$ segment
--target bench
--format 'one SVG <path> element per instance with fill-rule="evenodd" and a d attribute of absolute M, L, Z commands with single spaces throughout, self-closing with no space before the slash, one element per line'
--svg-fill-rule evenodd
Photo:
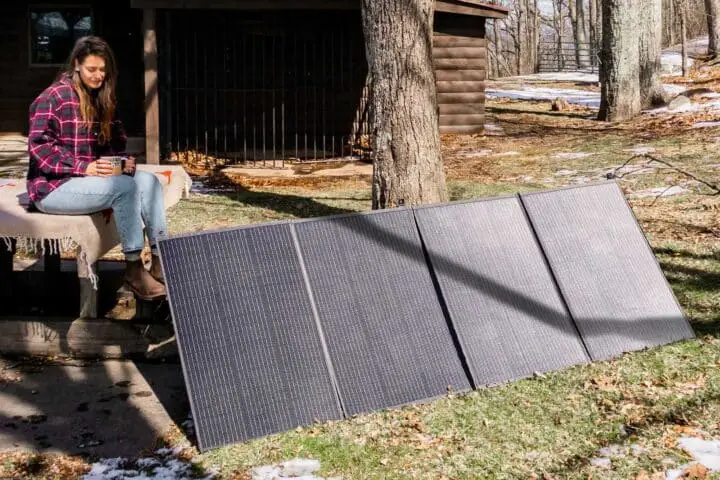
<path fill-rule="evenodd" d="M 97 261 L 120 243 L 113 217 L 109 211 L 86 215 L 50 215 L 37 212 L 30 213 L 26 211 L 27 197 L 24 179 L 0 179 L 0 291 L 0 305 L 3 301 L 2 296 L 10 294 L 6 286 L 11 286 L 14 254 L 18 251 L 33 253 L 41 252 L 44 256 L 44 268 L 47 275 L 60 271 L 60 252 L 75 251 L 78 277 L 80 284 L 80 306 L 79 317 L 84 318 L 97 318 L 98 288 Z M 180 165 L 156 165 L 138 164 L 136 169 L 153 173 L 160 179 L 163 189 L 166 209 L 178 203 L 181 198 L 187 198 L 192 180 Z"/>

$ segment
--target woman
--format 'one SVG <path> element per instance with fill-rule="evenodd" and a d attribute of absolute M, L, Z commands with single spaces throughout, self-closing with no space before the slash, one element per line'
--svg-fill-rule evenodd
<path fill-rule="evenodd" d="M 127 156 L 122 174 L 114 175 L 112 163 L 99 157 L 110 155 L 124 156 L 127 139 L 121 123 L 115 118 L 116 108 L 115 94 L 117 73 L 113 52 L 105 41 L 97 37 L 90 36 L 78 39 L 71 53 L 67 64 L 54 83 L 41 93 L 30 106 L 30 120 L 28 141 L 29 159 L 27 186 L 31 207 L 48 214 L 77 215 L 94 213 L 109 208 L 113 210 L 126 262 L 124 283 L 139 297 L 148 301 L 165 295 L 164 280 L 157 252 L 156 239 L 167 231 L 162 188 L 154 174 L 135 170 L 135 159 Z M 152 255 L 152 263 L 149 272 L 144 268 L 140 254 L 145 245 L 143 222 L 145 226 Z"/>

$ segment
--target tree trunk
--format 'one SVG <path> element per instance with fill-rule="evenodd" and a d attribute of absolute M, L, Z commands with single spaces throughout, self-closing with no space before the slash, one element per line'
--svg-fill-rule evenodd
<path fill-rule="evenodd" d="M 572 31 L 572 35 L 574 47 L 575 57 L 576 66 L 579 66 L 580 62 L 579 57 L 580 52 L 579 39 L 579 35 L 577 21 L 577 8 L 576 0 L 568 0 L 568 12 L 571 24 Z"/>
<path fill-rule="evenodd" d="M 499 19 L 494 19 L 492 22 L 493 26 L 493 30 L 495 59 L 496 78 L 501 76 L 500 69 L 500 59 L 503 54 L 502 43 L 502 39 L 500 34 L 499 23 Z"/>
<path fill-rule="evenodd" d="M 585 11 L 584 0 L 576 0 L 576 38 L 578 67 L 582 69 L 589 67 L 589 60 L 587 28 Z"/>
<path fill-rule="evenodd" d="M 532 48 L 533 54 L 533 67 L 534 65 L 533 73 L 539 72 L 540 68 L 540 57 L 539 53 L 540 47 L 540 16 L 539 11 L 538 0 L 534 0 L 534 12 Z"/>
<path fill-rule="evenodd" d="M 565 67 L 563 47 L 564 23 L 564 19 L 562 15 L 562 0 L 557 0 L 553 2 L 554 21 L 556 22 L 557 39 L 556 50 L 557 48 L 558 69 L 562 71 Z"/>
<path fill-rule="evenodd" d="M 660 77 L 661 69 L 662 17 L 662 0 L 642 0 L 639 12 L 640 16 L 638 27 L 640 31 L 639 39 L 640 43 L 640 76 L 639 80 L 640 100 L 642 108 L 656 107 L 667 103 L 667 95 L 662 85 Z"/>
<path fill-rule="evenodd" d="M 373 141 L 373 164 L 372 209 L 448 201 L 441 154 L 436 87 L 432 51 L 434 0 L 362 0 L 362 19 L 369 72 L 373 79 L 370 90 L 371 112 L 370 124 Z"/>
<path fill-rule="evenodd" d="M 598 42 L 597 19 L 597 0 L 589 0 L 589 32 L 590 54 L 590 65 L 595 68 L 598 65 L 596 53 Z"/>
<path fill-rule="evenodd" d="M 681 70 L 683 78 L 687 76 L 687 40 L 686 17 L 686 10 L 684 6 L 684 0 L 675 0 L 676 2 L 675 8 L 678 15 L 680 25 L 681 47 Z"/>
<path fill-rule="evenodd" d="M 709 36 L 708 51 L 708 55 L 713 58 L 717 58 L 719 53 L 720 45 L 720 0 L 705 0 L 705 7 L 707 19 Z"/>
<path fill-rule="evenodd" d="M 516 48 L 516 53 L 517 75 L 523 75 L 523 61 L 525 54 L 523 46 L 523 27 L 526 21 L 525 17 L 524 4 L 524 0 L 519 0 L 516 22 L 515 42 Z"/>
<path fill-rule="evenodd" d="M 608 121 L 620 121 L 632 118 L 641 111 L 641 107 L 639 91 L 639 40 L 637 32 L 638 20 L 638 12 L 634 7 L 637 0 L 604 0 L 602 11 L 603 22 L 602 29 L 603 44 L 602 51 L 602 63 L 600 71 L 601 91 L 601 102 L 598 119 Z"/>
<path fill-rule="evenodd" d="M 667 30 L 667 39 L 668 45 L 674 46 L 676 42 L 675 33 L 675 27 L 676 23 L 675 21 L 676 17 L 675 10 L 675 0 L 666 0 L 668 4 L 667 7 L 667 12 L 666 19 L 673 19 L 666 22 Z"/>

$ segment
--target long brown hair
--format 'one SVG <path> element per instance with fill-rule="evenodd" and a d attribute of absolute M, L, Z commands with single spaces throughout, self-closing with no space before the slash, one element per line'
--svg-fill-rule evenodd
<path fill-rule="evenodd" d="M 66 65 L 60 75 L 71 80 L 79 99 L 81 118 L 88 128 L 92 127 L 94 121 L 99 121 L 100 131 L 98 137 L 98 143 L 107 144 L 111 138 L 112 124 L 116 108 L 116 98 L 115 94 L 117 81 L 117 69 L 114 54 L 106 41 L 96 36 L 86 36 L 78 39 L 71 52 Z M 81 65 L 89 54 L 105 59 L 105 76 L 102 85 L 98 90 L 95 95 L 91 95 L 83 83 L 79 73 L 76 69 L 76 63 Z"/>

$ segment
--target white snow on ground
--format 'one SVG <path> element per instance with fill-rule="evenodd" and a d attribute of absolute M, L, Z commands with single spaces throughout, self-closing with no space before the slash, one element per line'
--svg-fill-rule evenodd
<path fill-rule="evenodd" d="M 333 480 L 315 476 L 313 473 L 320 469 L 320 461 L 309 459 L 296 458 L 276 465 L 267 465 L 255 468 L 250 471 L 252 480 Z"/>
<path fill-rule="evenodd" d="M 553 158 L 560 159 L 579 159 L 588 157 L 594 155 L 593 153 L 579 152 L 565 152 L 561 153 L 558 153 L 553 156 Z"/>
<path fill-rule="evenodd" d="M 673 111 L 673 113 L 686 112 L 716 111 L 720 110 L 720 101 L 716 101 L 704 103 L 691 103 L 685 107 L 679 108 Z M 644 113 L 653 115 L 654 114 L 666 113 L 670 110 L 666 107 L 661 107 L 659 108 L 653 109 L 645 111 Z"/>
<path fill-rule="evenodd" d="M 710 470 L 710 474 L 720 472 L 720 440 L 709 441 L 697 438 L 684 437 L 679 440 L 679 446 L 688 452 L 696 461 L 666 472 L 666 480 L 675 480 L 681 478 L 686 469 L 695 464 L 701 464 Z"/>
<path fill-rule="evenodd" d="M 500 89 L 486 88 L 486 94 L 487 98 L 506 98 L 524 100 L 547 101 L 551 101 L 559 97 L 571 104 L 589 107 L 595 109 L 599 109 L 601 97 L 599 92 L 576 89 L 559 89 L 544 87 L 534 87 L 527 85 L 522 85 L 515 89 Z M 686 87 L 677 85 L 665 84 L 664 89 L 673 96 L 686 90 Z M 668 111 L 666 107 L 650 111 L 659 113 L 663 111 Z M 702 109 L 703 105 L 693 104 L 691 108 Z"/>
<path fill-rule="evenodd" d="M 656 151 L 656 149 L 652 147 L 649 147 L 639 146 L 629 149 L 624 149 L 623 151 L 632 153 L 636 155 L 642 155 L 652 153 Z"/>
<path fill-rule="evenodd" d="M 679 186 L 676 185 L 668 187 L 657 187 L 627 195 L 630 197 L 635 198 L 658 197 L 667 197 L 671 196 L 680 195 L 689 192 L 689 189 Z"/>
<path fill-rule="evenodd" d="M 532 75 L 516 76 L 512 79 L 528 79 L 532 80 L 555 81 L 561 82 L 565 81 L 569 82 L 592 83 L 599 83 L 599 77 L 597 73 L 577 72 L 546 72 Z"/>
<path fill-rule="evenodd" d="M 522 90 L 519 89 L 507 90 L 487 88 L 485 91 L 487 98 L 505 98 L 525 100 L 551 101 L 556 98 L 561 97 L 569 103 L 579 105 L 587 106 L 591 108 L 599 108 L 600 102 L 600 96 L 599 92 L 595 92 L 575 89 L 557 89 L 542 87 L 522 87 Z"/>
<path fill-rule="evenodd" d="M 506 84 L 514 86 L 507 89 L 499 88 L 495 89 L 491 88 L 486 89 L 487 98 L 507 98 L 525 100 L 551 101 L 558 97 L 564 98 L 568 103 L 598 109 L 600 104 L 600 93 L 576 89 L 556 89 L 544 87 L 534 87 L 530 84 L 534 81 L 561 81 L 597 84 L 600 78 L 597 73 L 580 72 L 555 72 L 501 78 L 495 81 L 496 85 Z M 662 71 L 670 75 L 681 74 L 681 58 L 678 45 L 664 51 L 661 56 Z M 701 54 L 707 51 L 708 37 L 701 37 L 689 42 L 687 46 L 689 54 Z M 685 91 L 687 87 L 681 85 L 665 84 L 664 88 L 670 95 L 676 95 Z M 702 105 L 693 104 L 692 111 L 705 109 Z M 668 110 L 664 108 L 650 111 L 650 113 L 661 113 Z M 692 65 L 692 60 L 688 59 L 687 65 Z M 705 98 L 716 98 L 711 95 Z"/>
<path fill-rule="evenodd" d="M 460 154 L 464 157 L 474 158 L 477 157 L 483 157 L 488 156 L 493 154 L 492 150 L 484 149 L 482 150 L 464 152 Z"/>
<path fill-rule="evenodd" d="M 103 459 L 91 465 L 91 471 L 83 476 L 81 480 L 122 480 L 126 479 L 141 480 L 184 480 L 194 478 L 191 464 L 176 458 L 183 448 L 172 449 L 163 448 L 155 452 L 160 458 L 147 457 L 138 459 L 134 461 L 122 458 L 115 458 Z M 209 480 L 215 478 L 215 474 L 211 473 L 200 479 Z"/>
<path fill-rule="evenodd" d="M 720 126 L 720 121 L 716 121 L 712 122 L 698 122 L 693 124 L 691 128 L 700 128 L 715 127 Z"/>
<path fill-rule="evenodd" d="M 661 72 L 664 74 L 674 76 L 680 76 L 682 73 L 682 57 L 681 53 L 673 52 L 663 52 L 661 55 Z M 692 58 L 686 58 L 686 68 L 691 68 L 694 62 Z"/>

